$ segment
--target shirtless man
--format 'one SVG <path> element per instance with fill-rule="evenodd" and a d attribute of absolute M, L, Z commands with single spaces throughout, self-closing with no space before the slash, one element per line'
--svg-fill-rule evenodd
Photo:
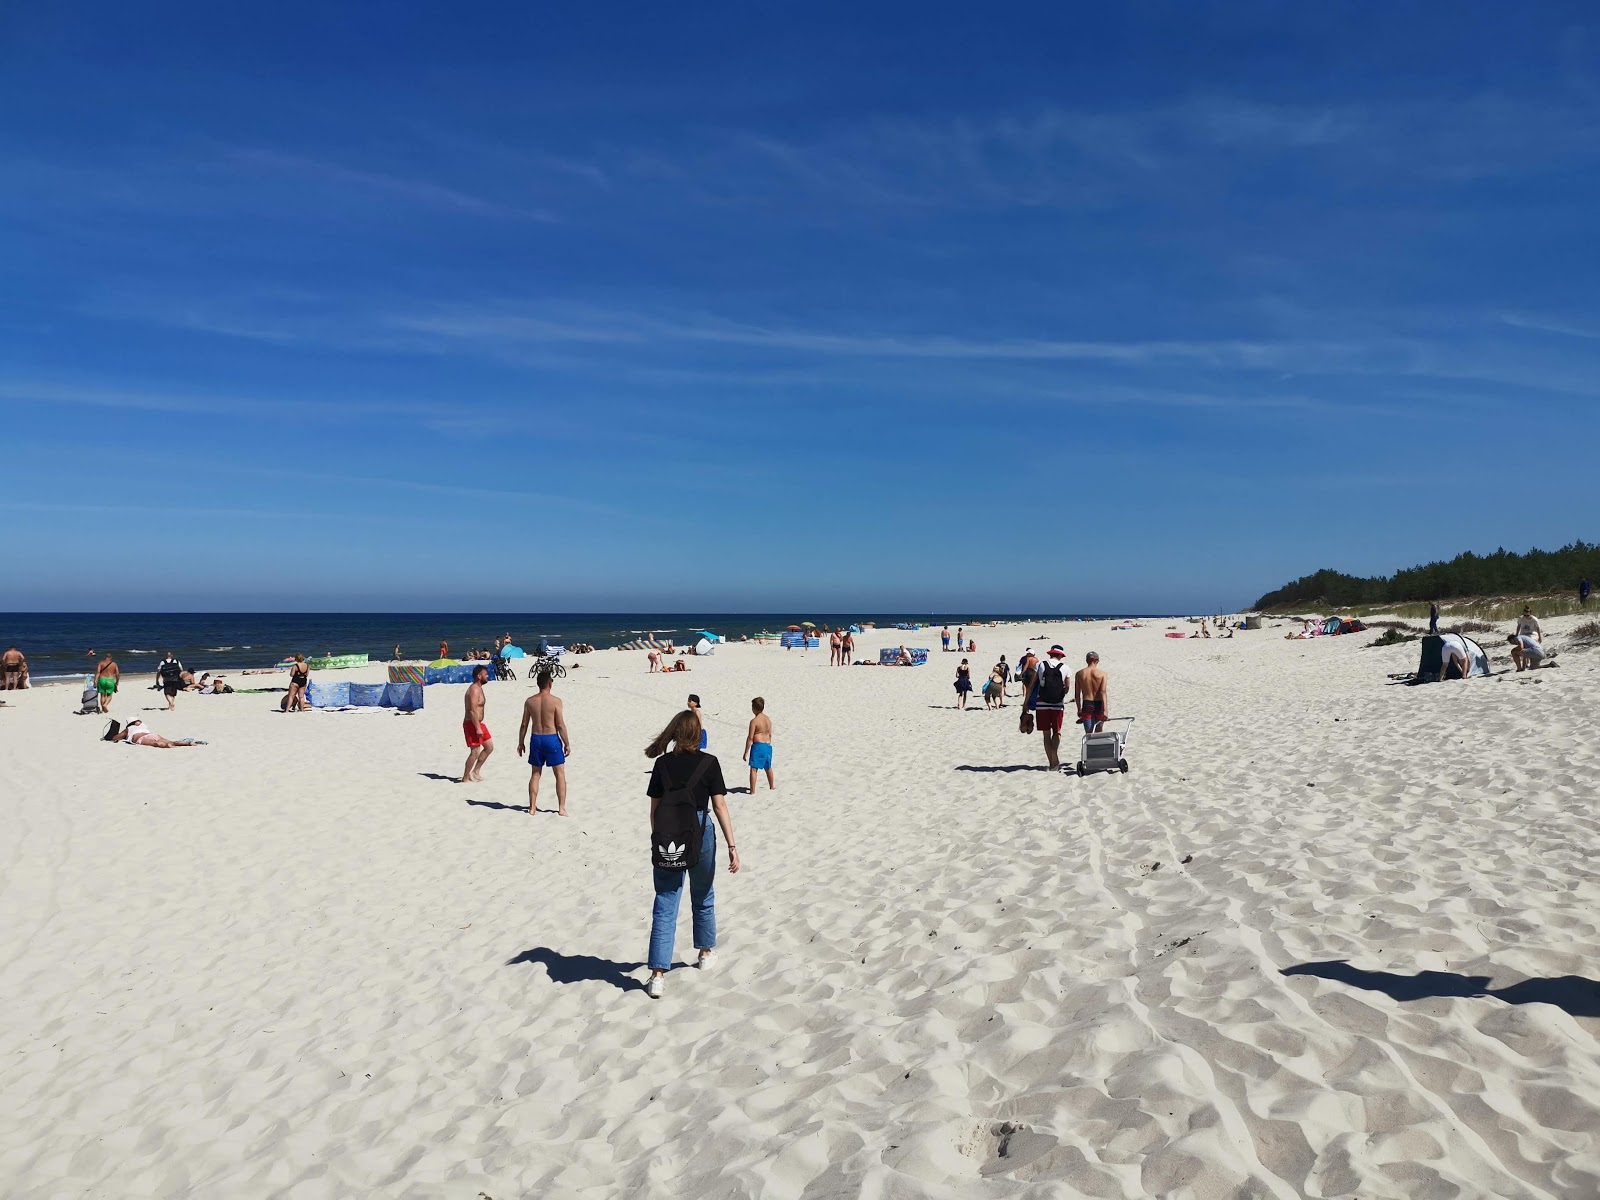
<path fill-rule="evenodd" d="M 535 814 L 542 769 L 547 766 L 553 768 L 556 784 L 559 816 L 567 816 L 567 786 L 564 763 L 573 750 L 564 720 L 563 701 L 552 693 L 552 674 L 548 669 L 539 671 L 537 678 L 538 691 L 525 701 L 519 733 L 518 757 L 527 752 L 531 770 L 528 790 L 530 815 Z M 532 727 L 532 748 L 528 751 L 528 734 L 531 723 Z"/>
<path fill-rule="evenodd" d="M 749 763 L 749 794 L 753 796 L 756 789 L 758 772 L 765 770 L 770 791 L 776 789 L 773 767 L 772 732 L 772 721 L 764 712 L 764 698 L 756 697 L 751 702 L 753 717 L 749 724 L 746 743 L 742 757 Z"/>
<path fill-rule="evenodd" d="M 840 656 L 841 644 L 840 632 L 836 627 L 829 635 L 830 659 L 830 666 L 838 665 Z"/>
<path fill-rule="evenodd" d="M 460 782 L 482 782 L 481 771 L 483 764 L 494 749 L 492 735 L 484 722 L 486 699 L 483 686 L 488 678 L 488 668 L 479 665 L 472 672 L 473 681 L 466 692 L 463 731 L 469 751 Z"/>
<path fill-rule="evenodd" d="M 120 671 L 110 652 L 107 652 L 97 665 L 95 675 L 96 689 L 99 695 L 100 711 L 103 713 L 108 711 L 112 696 L 118 690 Z"/>
<path fill-rule="evenodd" d="M 1107 704 L 1107 676 L 1099 664 L 1099 655 L 1091 650 L 1086 656 L 1086 666 L 1075 673 L 1073 687 L 1073 700 L 1077 707 L 1079 718 L 1085 733 L 1097 732 L 1109 715 Z"/>
<path fill-rule="evenodd" d="M 26 663 L 25 656 L 12 644 L 5 653 L 0 656 L 0 676 L 3 676 L 3 690 L 15 690 L 21 687 Z"/>

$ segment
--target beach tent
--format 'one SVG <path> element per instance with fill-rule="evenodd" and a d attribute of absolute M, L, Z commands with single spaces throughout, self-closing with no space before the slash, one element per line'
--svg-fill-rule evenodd
<path fill-rule="evenodd" d="M 1327 635 L 1335 635 L 1365 631 L 1366 627 L 1359 619 L 1331 617 L 1322 622 L 1322 634 Z"/>
<path fill-rule="evenodd" d="M 500 656 L 507 659 L 520 659 L 526 657 L 525 651 L 521 648 L 514 645 L 508 644 L 503 646 L 500 652 Z"/>
<path fill-rule="evenodd" d="M 695 635 L 703 639 L 716 643 L 724 640 L 723 636 L 714 633 L 707 630 L 695 631 Z"/>
<path fill-rule="evenodd" d="M 715 650 L 715 643 L 703 637 L 695 646 L 694 650 L 695 656 L 705 656 L 714 654 Z"/>
<path fill-rule="evenodd" d="M 1469 661 L 1468 677 L 1489 676 L 1491 671 L 1487 654 L 1474 639 L 1458 634 L 1426 635 L 1422 638 L 1419 664 L 1416 673 L 1416 682 L 1432 682 L 1439 681 L 1442 662 L 1442 647 L 1447 642 L 1465 650 Z"/>

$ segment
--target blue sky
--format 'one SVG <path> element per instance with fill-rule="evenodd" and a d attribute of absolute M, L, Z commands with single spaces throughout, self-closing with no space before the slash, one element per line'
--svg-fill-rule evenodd
<path fill-rule="evenodd" d="M 1459 552 L 1593 539 L 1600 354 L 1594 214 L 1600 204 L 1600 19 L 1585 5 L 646 5 L 7 5 L 0 22 L 0 372 L 7 465 L 0 497 L 8 550 L 0 608 L 777 609 L 1179 610 L 1234 605 L 1317 567 L 1376 573 Z"/>

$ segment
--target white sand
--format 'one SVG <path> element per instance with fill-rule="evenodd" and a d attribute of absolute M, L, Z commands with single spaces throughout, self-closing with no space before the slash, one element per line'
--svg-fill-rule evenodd
<path fill-rule="evenodd" d="M 1016 714 L 951 709 L 955 655 L 932 654 L 927 669 L 827 669 L 826 654 L 732 645 L 685 676 L 647 676 L 643 654 L 592 654 L 564 685 L 575 743 L 570 820 L 524 814 L 526 768 L 513 757 L 522 683 L 492 685 L 488 720 L 499 742 L 481 787 L 450 783 L 462 760 L 460 687 L 432 687 L 422 715 L 277 715 L 274 696 L 180 697 L 178 714 L 144 713 L 158 733 L 209 739 L 199 750 L 154 751 L 98 744 L 101 720 L 70 715 L 77 688 L 36 688 L 0 714 L 0 1193 L 21 1197 L 617 1197 L 1572 1197 L 1600 1194 L 1600 878 L 1595 867 L 1599 652 L 1566 654 L 1555 671 L 1419 688 L 1385 687 L 1384 673 L 1413 667 L 1417 648 L 1361 649 L 1372 635 L 1295 643 L 1271 629 L 1223 641 L 1168 641 L 1161 624 L 1135 632 L 1053 627 L 1075 663 L 1096 647 L 1112 677 L 1112 712 L 1137 714 L 1129 775 L 1045 775 L 1039 738 L 1018 735 Z M 642 746 L 693 689 L 707 699 L 712 743 L 735 786 L 750 695 L 768 697 L 781 791 L 732 798 L 745 872 L 718 876 L 721 971 L 673 971 L 659 1003 L 639 990 L 651 903 Z M 1460 994 L 1479 975 L 1503 995 L 1391 995 L 1282 969 L 1343 960 L 1379 983 Z M 1003 650 L 1013 662 L 1037 627 L 977 631 L 979 674 Z M 112 715 L 155 706 L 157 694 L 127 687 Z M 900 638 L 886 630 L 859 638 L 865 651 Z M 684 912 L 677 958 L 693 958 Z"/>

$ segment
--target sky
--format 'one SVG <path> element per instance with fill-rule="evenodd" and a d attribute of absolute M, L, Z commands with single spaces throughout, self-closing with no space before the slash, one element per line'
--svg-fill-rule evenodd
<path fill-rule="evenodd" d="M 285 610 L 1175 612 L 1228 609 L 1323 566 L 1366 575 L 1474 551 L 1595 540 L 1600 381 L 1600 11 L 1583 4 L 674 5 L 61 3 L 0 6 L 0 517 L 6 531 L 0 610 Z"/>

